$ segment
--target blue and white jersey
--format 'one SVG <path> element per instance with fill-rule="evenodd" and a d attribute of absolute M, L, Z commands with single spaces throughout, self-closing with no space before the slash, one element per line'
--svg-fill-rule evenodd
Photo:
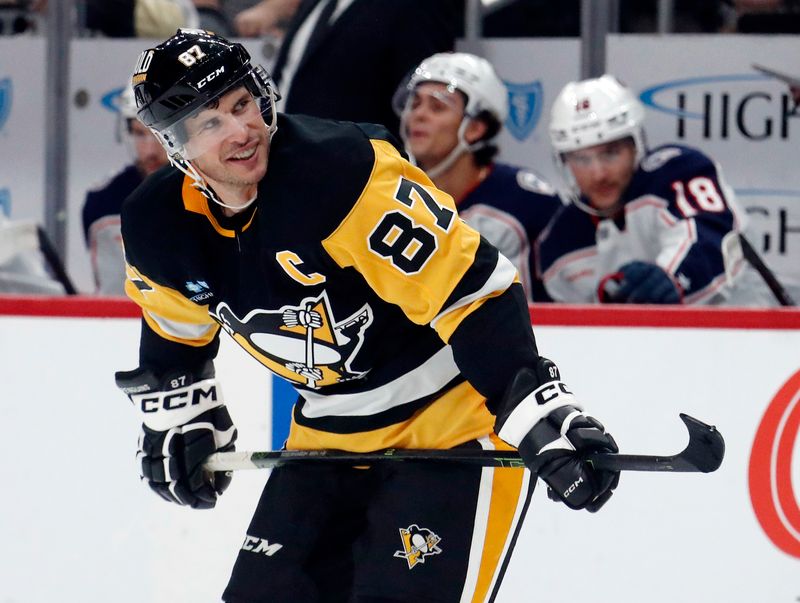
<path fill-rule="evenodd" d="M 736 205 L 733 192 L 725 183 L 718 165 L 697 149 L 669 144 L 649 152 L 641 162 L 623 196 L 623 209 L 613 218 L 595 218 L 571 203 L 560 211 L 536 243 L 538 259 L 537 273 L 543 281 L 549 295 L 556 301 L 571 303 L 589 303 L 598 301 L 597 289 L 602 279 L 629 262 L 636 260 L 658 264 L 682 286 L 685 304 L 774 305 L 772 295 L 760 277 L 743 258 L 739 236 L 743 228 L 742 214 Z"/>
<path fill-rule="evenodd" d="M 536 277 L 533 243 L 539 236 L 550 220 L 563 205 L 554 188 L 535 173 L 505 164 L 494 163 L 487 177 L 458 203 L 459 216 L 476 230 L 514 264 L 518 272 L 528 301 L 544 301 L 549 299 L 540 280 Z"/>
<path fill-rule="evenodd" d="M 134 164 L 130 164 L 101 184 L 87 192 L 82 212 L 82 219 L 85 238 L 90 254 L 91 263 L 97 295 L 124 295 L 125 263 L 121 232 L 120 219 L 121 207 L 125 199 L 143 180 L 143 174 Z"/>

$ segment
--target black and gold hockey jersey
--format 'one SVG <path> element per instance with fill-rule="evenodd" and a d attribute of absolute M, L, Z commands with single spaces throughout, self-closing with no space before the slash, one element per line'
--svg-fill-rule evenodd
<path fill-rule="evenodd" d="M 450 447 L 491 432 L 494 419 L 490 414 L 516 370 L 533 364 L 536 354 L 526 303 L 513 265 L 456 216 L 454 202 L 402 156 L 381 127 L 280 114 L 278 130 L 271 141 L 267 173 L 259 184 L 257 201 L 241 213 L 228 218 L 177 170 L 168 167 L 150 177 L 123 205 L 122 229 L 127 261 L 127 294 L 143 308 L 143 324 L 140 363 L 158 373 L 195 367 L 215 355 L 221 328 L 270 370 L 293 383 L 299 394 L 287 445 L 291 449 L 326 448 L 366 451 L 390 447 Z"/>

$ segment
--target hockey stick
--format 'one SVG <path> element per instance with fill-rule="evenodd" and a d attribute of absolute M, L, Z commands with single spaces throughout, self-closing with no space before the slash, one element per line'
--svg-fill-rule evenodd
<path fill-rule="evenodd" d="M 493 467 L 523 468 L 524 464 L 517 452 L 461 449 L 433 450 L 428 449 L 389 449 L 384 451 L 365 453 L 357 453 L 335 450 L 314 450 L 216 453 L 210 456 L 204 466 L 207 471 L 230 471 L 244 469 L 270 468 L 290 464 L 313 462 L 321 462 L 356 465 L 368 465 L 376 462 L 395 461 L 420 462 L 445 462 Z M 595 468 L 613 471 L 631 470 L 636 471 L 713 472 L 721 465 L 725 448 L 724 439 L 717 429 L 683 413 L 679 415 L 689 432 L 689 443 L 683 451 L 673 456 L 658 456 L 599 453 L 590 454 L 587 458 Z"/>
<path fill-rule="evenodd" d="M 77 291 L 65 269 L 62 261 L 58 253 L 46 232 L 41 226 L 37 226 L 37 233 L 40 249 L 56 279 L 61 283 L 67 295 L 76 295 Z"/>
<path fill-rule="evenodd" d="M 768 267 L 749 241 L 740 233 L 740 238 L 742 250 L 744 257 L 756 270 L 761 276 L 781 306 L 796 306 L 796 302 L 777 279 L 773 271 Z"/>

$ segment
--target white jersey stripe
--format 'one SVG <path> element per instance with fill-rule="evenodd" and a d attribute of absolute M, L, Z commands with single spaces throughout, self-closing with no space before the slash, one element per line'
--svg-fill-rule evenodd
<path fill-rule="evenodd" d="M 417 368 L 384 385 L 368 391 L 349 394 L 326 395 L 311 391 L 303 390 L 299 393 L 307 401 L 301 411 L 303 416 L 312 419 L 330 416 L 341 417 L 374 415 L 437 393 L 460 374 L 455 363 L 451 346 L 445 346 Z"/>
<path fill-rule="evenodd" d="M 686 231 L 686 237 L 680 242 L 676 241 L 667 251 L 672 251 L 674 255 L 665 266 L 665 270 L 670 274 L 674 274 L 688 254 L 692 246 L 697 241 L 696 231 L 696 227 L 694 219 L 690 219 L 681 223 L 677 228 L 685 227 Z M 657 260 L 661 260 L 660 256 Z"/>
<path fill-rule="evenodd" d="M 474 525 L 470 548 L 469 563 L 462 593 L 459 603 L 472 603 L 474 597 L 482 561 L 482 554 L 486 538 L 493 486 L 494 468 L 490 467 L 482 468 L 477 502 Z M 495 450 L 495 448 L 489 437 L 485 436 L 478 440 L 484 450 Z"/>
<path fill-rule="evenodd" d="M 162 317 L 148 310 L 144 310 L 147 314 L 159 327 L 163 331 L 169 335 L 177 338 L 189 340 L 196 340 L 204 338 L 209 332 L 217 327 L 216 323 L 198 324 L 188 323 L 170 320 Z"/>
<path fill-rule="evenodd" d="M 467 305 L 494 292 L 500 292 L 508 289 L 514 281 L 517 271 L 512 262 L 503 255 L 498 253 L 498 261 L 492 273 L 484 284 L 479 290 L 461 298 L 442 311 L 431 321 L 430 326 L 434 329 L 438 321 L 450 313 L 457 309 Z"/>
<path fill-rule="evenodd" d="M 506 561 L 513 551 L 511 550 L 526 508 L 529 496 L 530 482 L 532 475 L 530 471 L 524 470 L 523 479 L 510 528 L 508 531 L 501 555 L 490 584 L 486 601 L 490 602 L 494 600 L 495 592 L 498 586 L 498 582 L 502 577 L 505 571 Z"/>

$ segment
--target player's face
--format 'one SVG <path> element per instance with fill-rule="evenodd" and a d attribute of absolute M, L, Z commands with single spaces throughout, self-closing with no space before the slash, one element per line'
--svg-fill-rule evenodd
<path fill-rule="evenodd" d="M 635 170 L 636 148 L 631 138 L 602 144 L 570 152 L 564 154 L 564 161 L 570 169 L 581 192 L 596 209 L 610 209 L 617 203 L 628 186 Z"/>
<path fill-rule="evenodd" d="M 163 147 L 149 129 L 136 119 L 130 120 L 130 135 L 132 139 L 136 156 L 136 165 L 145 177 L 168 163 L 168 159 Z"/>
<path fill-rule="evenodd" d="M 407 144 L 417 163 L 423 169 L 428 169 L 440 163 L 458 143 L 458 130 L 464 115 L 464 97 L 457 92 L 449 92 L 445 84 L 432 82 L 418 85 L 410 98 L 406 122 L 406 130 Z"/>
<path fill-rule="evenodd" d="M 218 107 L 205 109 L 193 117 L 188 118 L 185 123 L 188 139 L 187 148 L 198 147 L 204 150 L 194 158 L 190 161 L 204 176 L 225 201 L 235 205 L 241 196 L 252 198 L 258 183 L 265 175 L 269 148 L 268 130 L 261 113 L 259 105 L 246 88 L 240 87 L 220 97 Z"/>

